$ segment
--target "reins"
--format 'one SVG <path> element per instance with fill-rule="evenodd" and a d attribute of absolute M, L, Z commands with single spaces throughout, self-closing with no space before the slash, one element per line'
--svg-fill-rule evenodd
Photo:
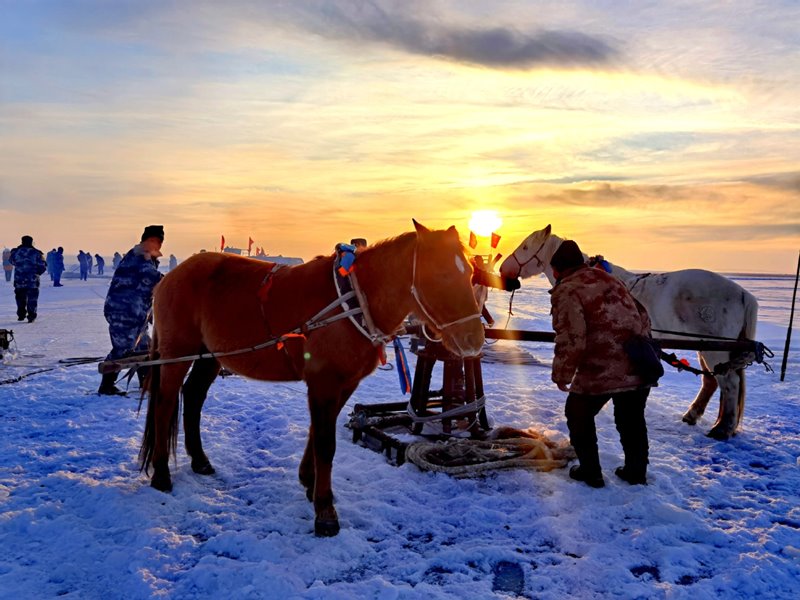
<path fill-rule="evenodd" d="M 396 334 L 385 334 L 376 327 L 368 311 L 368 302 L 355 277 L 355 271 L 351 268 L 347 270 L 347 275 L 353 284 L 353 290 L 342 293 L 336 279 L 337 263 L 334 259 L 334 282 L 338 297 L 300 326 L 278 336 L 273 336 L 259 344 L 228 351 L 216 352 L 208 352 L 173 358 L 142 361 L 105 361 L 104 365 L 128 368 L 169 364 L 238 355 L 265 349 L 275 345 L 281 345 L 288 339 L 305 335 L 309 332 L 346 318 L 350 320 L 362 334 L 376 346 L 381 345 L 392 338 Z M 480 317 L 478 312 L 441 325 L 424 306 L 415 284 L 417 257 L 417 246 L 415 245 L 413 257 L 411 293 L 426 316 L 437 329 L 441 330 Z M 340 306 L 344 311 L 328 318 L 321 318 L 333 309 Z M 363 327 L 353 318 L 357 315 L 364 315 L 367 328 Z M 359 303 L 355 308 L 349 308 L 347 301 L 354 299 Z"/>

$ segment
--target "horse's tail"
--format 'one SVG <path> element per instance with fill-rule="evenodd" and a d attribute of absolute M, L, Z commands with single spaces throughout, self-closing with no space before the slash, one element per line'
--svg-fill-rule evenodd
<path fill-rule="evenodd" d="M 744 318 L 742 328 L 739 337 L 740 339 L 755 340 L 757 324 L 758 308 L 758 303 L 754 296 L 743 289 L 742 296 L 742 300 L 744 307 Z M 745 368 L 740 368 L 735 371 L 739 378 L 738 395 L 738 406 L 736 428 L 738 428 L 743 416 L 746 394 L 746 387 Z"/>
<path fill-rule="evenodd" d="M 160 391 L 161 366 L 157 364 L 150 366 L 144 383 L 139 401 L 139 411 L 146 393 L 148 397 L 148 402 L 145 426 L 138 458 L 140 465 L 140 470 L 149 475 L 149 468 L 151 464 L 155 448 L 155 420 L 156 406 L 159 401 Z M 149 355 L 150 360 L 157 360 L 160 356 L 158 349 L 158 341 L 157 330 L 154 330 L 151 349 Z"/>

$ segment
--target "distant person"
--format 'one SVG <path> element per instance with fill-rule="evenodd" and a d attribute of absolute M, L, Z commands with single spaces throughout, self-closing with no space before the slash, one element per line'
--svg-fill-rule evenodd
<path fill-rule="evenodd" d="M 61 277 L 65 269 L 63 251 L 63 247 L 58 247 L 53 259 L 53 287 L 62 287 L 61 281 Z"/>
<path fill-rule="evenodd" d="M 37 317 L 40 277 L 47 269 L 45 258 L 42 252 L 33 246 L 33 240 L 31 236 L 26 235 L 21 238 L 21 245 L 11 250 L 9 259 L 11 263 L 15 267 L 14 280 L 15 295 L 18 320 L 23 321 L 27 317 L 29 323 L 33 322 Z"/>
<path fill-rule="evenodd" d="M 5 274 L 5 278 L 6 282 L 10 282 L 12 278 L 13 268 L 14 268 L 10 260 L 11 250 L 7 247 L 3 249 L 2 257 L 3 269 Z"/>
<path fill-rule="evenodd" d="M 95 254 L 95 259 L 97 266 L 97 273 L 100 277 L 104 274 L 104 270 L 105 262 L 104 258 L 98 254 Z"/>
<path fill-rule="evenodd" d="M 638 375 L 624 347 L 630 338 L 637 335 L 650 336 L 650 320 L 644 308 L 635 301 L 621 281 L 603 270 L 588 267 L 577 243 L 566 239 L 551 258 L 550 263 L 557 281 L 551 292 L 552 322 L 555 333 L 555 346 L 551 377 L 560 390 L 568 392 L 565 411 L 571 441 L 580 463 L 570 468 L 569 477 L 599 489 L 605 485 L 599 460 L 595 422 L 595 417 L 609 400 L 613 400 L 615 421 L 625 458 L 624 466 L 616 469 L 615 474 L 629 484 L 645 484 L 649 450 L 644 408 L 652 385 Z"/>
<path fill-rule="evenodd" d="M 93 264 L 93 260 L 92 255 L 90 252 L 85 252 L 86 259 L 87 263 L 87 275 L 92 273 Z"/>
<path fill-rule="evenodd" d="M 78 256 L 77 255 L 79 266 L 79 276 L 80 280 L 88 280 L 88 264 L 86 254 L 84 251 L 80 250 Z"/>
<path fill-rule="evenodd" d="M 109 288 L 104 307 L 104 314 L 108 323 L 112 349 L 105 360 L 117 360 L 129 355 L 147 352 L 150 345 L 150 340 L 147 330 L 152 302 L 153 289 L 163 276 L 158 270 L 161 247 L 164 239 L 163 225 L 149 225 L 144 229 L 140 243 L 135 246 L 126 254 L 115 271 Z M 116 373 L 103 374 L 98 394 L 117 395 L 124 393 L 115 386 Z M 145 369 L 138 369 L 140 387 L 145 376 Z"/>
<path fill-rule="evenodd" d="M 118 267 L 122 259 L 122 257 L 119 252 L 115 252 L 112 261 L 112 266 L 115 271 Z"/>
<path fill-rule="evenodd" d="M 56 250 L 54 247 L 52 250 L 47 253 L 45 258 L 47 267 L 47 272 L 49 276 L 51 281 L 53 281 L 53 261 Z"/>
<path fill-rule="evenodd" d="M 177 259 L 174 254 L 170 254 L 169 261 L 169 270 L 171 271 L 177 267 L 178 263 Z"/>
<path fill-rule="evenodd" d="M 351 239 L 350 244 L 354 246 L 357 250 L 362 249 L 367 247 L 367 242 L 365 238 L 355 238 Z"/>

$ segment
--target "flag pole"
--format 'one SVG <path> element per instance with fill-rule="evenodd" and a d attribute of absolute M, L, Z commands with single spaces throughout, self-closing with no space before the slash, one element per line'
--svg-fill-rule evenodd
<path fill-rule="evenodd" d="M 782 382 L 784 381 L 787 364 L 793 321 L 798 284 L 798 279 L 800 279 L 800 253 L 798 256 L 798 263 L 790 313 L 790 317 L 788 326 L 786 339 L 782 362 L 780 380 Z"/>

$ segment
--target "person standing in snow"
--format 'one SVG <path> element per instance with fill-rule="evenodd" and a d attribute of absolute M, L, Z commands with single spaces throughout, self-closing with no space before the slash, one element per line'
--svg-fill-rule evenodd
<path fill-rule="evenodd" d="M 58 247 L 53 259 L 53 287 L 61 287 L 63 286 L 60 281 L 65 268 L 63 252 L 63 247 Z"/>
<path fill-rule="evenodd" d="M 115 271 L 118 267 L 122 259 L 122 257 L 119 252 L 115 252 L 112 261 L 112 266 Z"/>
<path fill-rule="evenodd" d="M 150 339 L 147 330 L 152 302 L 153 289 L 163 276 L 158 269 L 164 235 L 163 225 L 149 225 L 144 229 L 140 243 L 133 247 L 124 257 L 115 271 L 108 291 L 104 307 L 104 315 L 108 323 L 112 349 L 105 360 L 118 360 L 128 355 L 142 353 L 149 351 Z M 115 395 L 124 393 L 115 386 L 116 373 L 103 374 L 101 384 L 98 390 L 98 394 Z M 145 373 L 145 368 L 140 368 L 138 373 L 141 386 Z"/>
<path fill-rule="evenodd" d="M 13 266 L 10 261 L 11 250 L 6 247 L 3 251 L 2 256 L 3 268 L 5 275 L 5 279 L 8 283 L 11 281 L 13 272 Z"/>
<path fill-rule="evenodd" d="M 56 252 L 56 248 L 54 248 L 47 253 L 45 258 L 47 267 L 47 272 L 49 276 L 51 281 L 53 281 L 53 259 Z"/>
<path fill-rule="evenodd" d="M 169 270 L 171 271 L 177 267 L 178 263 L 177 259 L 174 254 L 170 254 L 169 261 Z"/>
<path fill-rule="evenodd" d="M 23 321 L 27 317 L 29 323 L 33 322 L 37 317 L 40 277 L 47 269 L 45 258 L 42 252 L 33 246 L 33 240 L 31 236 L 26 235 L 21 238 L 21 245 L 11 250 L 9 260 L 15 268 L 14 275 L 15 298 L 17 306 L 18 321 Z"/>
<path fill-rule="evenodd" d="M 80 280 L 88 280 L 88 270 L 87 265 L 86 254 L 81 249 L 77 257 L 79 265 L 79 274 Z"/>
<path fill-rule="evenodd" d="M 101 277 L 104 273 L 105 260 L 104 259 L 101 255 L 97 254 L 95 254 L 95 259 L 97 266 L 97 274 Z"/>
<path fill-rule="evenodd" d="M 613 400 L 615 422 L 625 457 L 625 465 L 616 469 L 615 474 L 630 484 L 645 484 L 649 446 L 644 412 L 651 385 L 640 376 L 624 348 L 626 342 L 634 335 L 650 336 L 650 321 L 646 311 L 630 294 L 622 282 L 603 270 L 592 268 L 585 264 L 583 255 L 575 241 L 565 240 L 550 260 L 557 282 L 551 291 L 552 318 L 555 340 L 552 379 L 560 390 L 568 392 L 565 409 L 570 439 L 580 462 L 569 471 L 570 477 L 596 488 L 605 486 L 599 459 L 594 418 L 609 400 Z"/>

